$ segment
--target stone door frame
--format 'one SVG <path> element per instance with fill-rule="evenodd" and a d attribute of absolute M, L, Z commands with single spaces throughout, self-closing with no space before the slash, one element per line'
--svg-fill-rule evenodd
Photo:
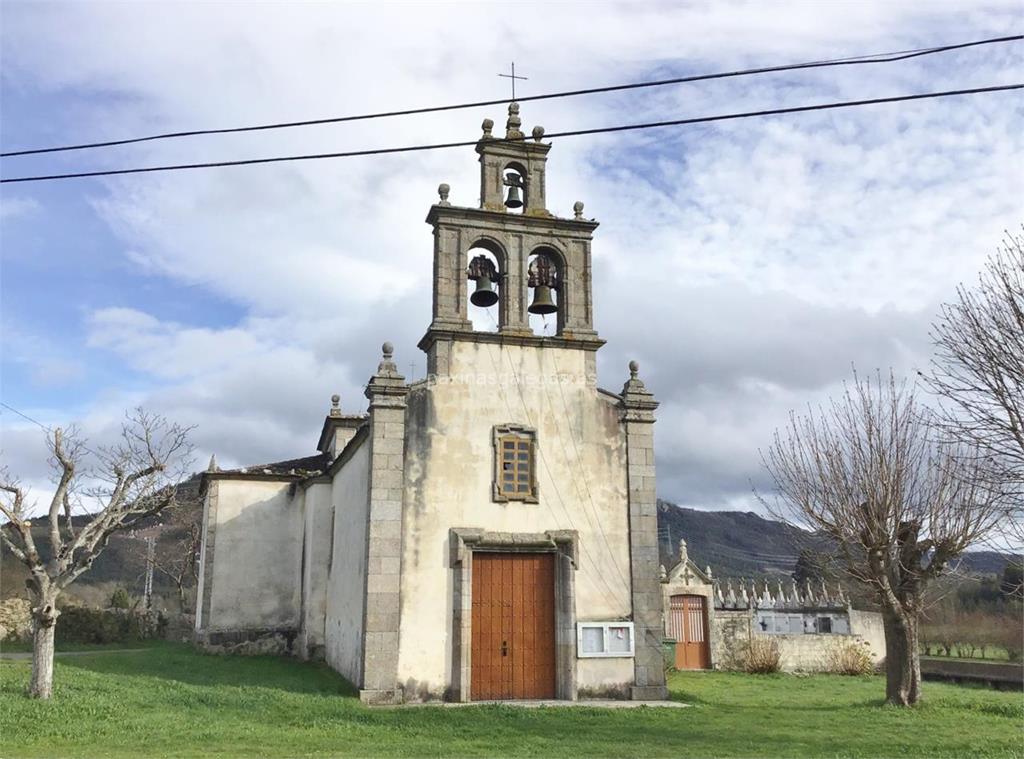
<path fill-rule="evenodd" d="M 538 533 L 516 533 L 490 532 L 476 528 L 451 528 L 449 532 L 450 542 L 450 565 L 453 569 L 452 596 L 452 645 L 451 686 L 448 696 L 449 701 L 467 702 L 471 700 L 472 661 L 471 656 L 472 626 L 472 556 L 474 551 L 493 553 L 555 553 L 555 697 L 561 700 L 576 701 L 575 630 L 575 571 L 578 565 L 578 533 L 574 530 L 561 530 Z"/>

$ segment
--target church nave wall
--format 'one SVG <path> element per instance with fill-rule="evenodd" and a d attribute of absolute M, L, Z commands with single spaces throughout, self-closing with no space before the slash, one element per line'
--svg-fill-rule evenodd
<path fill-rule="evenodd" d="M 236 633 L 264 631 L 297 631 L 299 623 L 301 561 L 303 532 L 301 509 L 296 509 L 289 494 L 290 482 L 220 479 L 211 484 L 218 489 L 215 531 L 216 559 L 207 582 L 212 581 L 209 616 L 203 623 L 204 631 L 226 631 Z"/>
<path fill-rule="evenodd" d="M 367 521 L 369 474 L 369 445 L 364 441 L 334 476 L 330 496 L 334 511 L 333 524 L 333 544 L 326 590 L 326 614 L 324 632 L 325 653 L 328 664 L 354 684 L 360 684 L 362 675 L 363 619 L 365 596 Z"/>

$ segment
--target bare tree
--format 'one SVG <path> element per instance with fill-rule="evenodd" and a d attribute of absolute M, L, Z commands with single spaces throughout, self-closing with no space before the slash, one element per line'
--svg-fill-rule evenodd
<path fill-rule="evenodd" d="M 26 582 L 32 602 L 33 660 L 29 696 L 44 699 L 51 697 L 55 627 L 59 613 L 56 603 L 61 593 L 92 565 L 114 533 L 125 530 L 174 503 L 176 488 L 173 483 L 179 480 L 189 463 L 190 446 L 188 439 L 189 430 L 138 409 L 126 416 L 119 445 L 90 452 L 75 431 L 55 430 L 47 438 L 57 485 L 45 516 L 47 523 L 48 558 L 44 559 L 36 543 L 26 488 L 5 469 L 0 472 L 0 512 L 8 520 L 0 529 L 3 546 L 29 568 L 30 576 Z M 72 517 L 75 510 L 86 513 L 77 526 Z"/>
<path fill-rule="evenodd" d="M 154 569 L 164 575 L 175 585 L 182 614 L 188 612 L 188 590 L 198 584 L 198 564 L 202 539 L 199 500 L 194 489 L 188 489 L 186 493 L 182 493 L 189 481 L 179 488 L 179 495 L 174 505 L 164 511 L 167 517 L 161 537 L 166 536 L 164 540 L 157 539 L 157 548 L 153 561 Z"/>
<path fill-rule="evenodd" d="M 787 429 L 775 433 L 772 446 L 761 457 L 775 484 L 776 496 L 762 499 L 774 515 L 799 526 L 816 530 L 832 540 L 848 573 L 871 589 L 881 606 L 886 640 L 887 700 L 895 705 L 913 705 L 920 699 L 920 668 L 918 654 L 918 625 L 928 582 L 945 571 L 950 561 L 992 530 L 1001 517 L 989 490 L 970 468 L 976 460 L 936 441 L 931 421 L 917 404 L 914 391 L 891 375 L 885 380 L 879 373 L 873 381 L 856 376 L 843 395 L 817 414 L 791 415 Z"/>
<path fill-rule="evenodd" d="M 1010 536 L 1018 545 L 1024 542 L 1024 235 L 1008 233 L 1001 248 L 989 259 L 974 288 L 958 287 L 956 302 L 944 305 L 932 332 L 936 350 L 930 374 L 925 378 L 931 390 L 939 396 L 943 406 L 943 425 L 949 435 L 978 451 L 991 466 L 987 473 L 1002 492 Z"/>

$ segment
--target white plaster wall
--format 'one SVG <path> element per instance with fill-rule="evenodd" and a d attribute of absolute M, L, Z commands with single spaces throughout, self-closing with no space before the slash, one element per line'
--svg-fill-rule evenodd
<path fill-rule="evenodd" d="M 876 665 L 884 660 L 886 651 L 885 642 L 885 637 L 882 614 L 877 612 L 856 610 L 851 609 L 849 615 L 850 632 L 863 640 L 868 644 L 874 661 Z"/>
<path fill-rule="evenodd" d="M 406 486 L 404 511 L 400 646 L 397 679 L 439 693 L 451 682 L 452 572 L 449 561 L 449 527 L 473 527 L 502 532 L 539 532 L 572 528 L 579 532 L 579 567 L 574 576 L 577 621 L 624 619 L 631 615 L 625 436 L 616 405 L 586 382 L 586 355 L 583 351 L 456 342 L 451 349 L 451 377 L 462 382 L 417 386 L 410 395 L 407 415 Z M 509 422 L 535 428 L 540 452 L 537 461 L 539 504 L 492 501 L 493 462 L 492 427 Z M 613 664 L 577 666 L 590 685 L 632 683 L 632 659 Z M 558 373 L 574 378 L 572 384 L 542 384 L 541 379 Z"/>
<path fill-rule="evenodd" d="M 333 516 L 331 496 L 332 487 L 330 483 L 314 483 L 305 490 L 304 501 L 304 524 L 305 528 L 303 568 L 302 631 L 300 637 L 300 651 L 304 657 L 310 656 L 313 649 L 324 645 L 328 572 L 331 560 Z"/>
<path fill-rule="evenodd" d="M 215 631 L 254 630 L 290 628 L 297 630 L 299 625 L 301 563 L 303 532 L 301 509 L 296 507 L 289 495 L 290 482 L 222 479 L 217 482 L 218 494 L 210 615 L 210 619 L 203 622 L 204 629 Z"/>
<path fill-rule="evenodd" d="M 615 696 L 628 697 L 628 687 L 634 683 L 634 661 L 632 657 L 616 657 L 612 658 L 589 658 L 577 659 L 577 690 L 595 697 L 608 697 Z"/>
<path fill-rule="evenodd" d="M 785 634 L 761 632 L 751 611 L 736 611 L 716 609 L 711 621 L 714 667 L 728 667 L 735 664 L 730 655 L 739 652 L 746 641 L 753 637 L 774 641 L 778 644 L 780 652 L 780 668 L 785 671 L 828 671 L 828 654 L 833 648 L 852 642 L 858 644 L 867 642 L 874 664 L 880 663 L 885 654 L 884 635 L 881 631 L 881 615 L 874 612 L 850 610 L 850 624 L 853 634 Z"/>
<path fill-rule="evenodd" d="M 216 487 L 216 483 L 209 483 L 203 498 L 203 503 L 200 553 L 199 562 L 194 628 L 196 632 L 200 631 L 207 622 L 203 617 L 203 610 L 204 590 L 207 579 L 207 536 L 211 491 Z"/>
<path fill-rule="evenodd" d="M 357 686 L 362 682 L 362 644 L 366 570 L 369 457 L 369 446 L 365 440 L 333 478 L 330 496 L 334 511 L 333 545 L 326 593 L 325 654 L 328 664 Z"/>

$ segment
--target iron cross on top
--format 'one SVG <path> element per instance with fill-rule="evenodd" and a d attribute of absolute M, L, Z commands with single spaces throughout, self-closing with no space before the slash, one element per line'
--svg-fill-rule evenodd
<path fill-rule="evenodd" d="M 511 74 L 498 74 L 499 77 L 509 78 L 511 81 L 511 97 L 512 101 L 515 101 L 515 84 L 516 80 L 527 80 L 527 77 L 517 76 L 515 73 L 515 65 L 513 61 L 511 64 Z"/>

